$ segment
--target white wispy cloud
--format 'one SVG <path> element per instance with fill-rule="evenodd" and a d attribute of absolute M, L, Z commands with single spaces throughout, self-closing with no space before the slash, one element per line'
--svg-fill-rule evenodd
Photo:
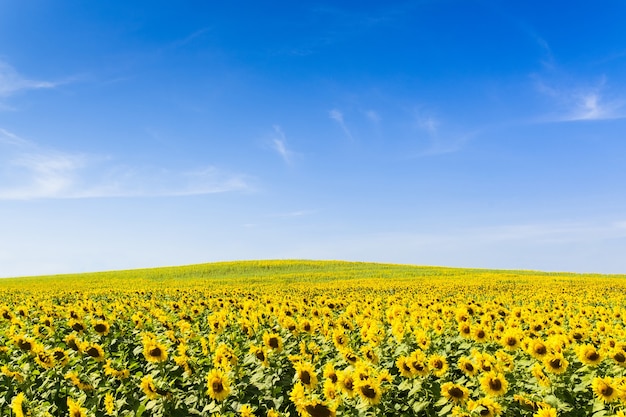
<path fill-rule="evenodd" d="M 54 82 L 30 79 L 20 74 L 10 65 L 0 59 L 0 97 L 7 97 L 24 90 L 48 89 L 56 87 L 59 84 Z"/>
<path fill-rule="evenodd" d="M 271 145 L 274 150 L 278 153 L 287 164 L 291 165 L 293 161 L 293 152 L 287 149 L 286 140 L 285 135 L 280 126 L 276 125 L 273 126 L 274 132 L 274 136 L 272 137 L 272 141 Z"/>
<path fill-rule="evenodd" d="M 337 123 L 343 131 L 347 137 L 351 140 L 353 140 L 353 136 L 352 134 L 345 123 L 343 114 L 340 110 L 336 109 L 332 109 L 329 113 L 329 117 Z"/>
<path fill-rule="evenodd" d="M 422 129 L 433 135 L 437 133 L 440 124 L 439 120 L 431 116 L 417 116 L 417 125 Z"/>
<path fill-rule="evenodd" d="M 0 128 L 0 200 L 65 199 L 80 198 L 129 197 L 181 196 L 207 194 L 249 189 L 248 178 L 243 175 L 230 174 L 211 166 L 182 171 L 150 167 L 131 167 L 122 165 L 111 158 L 46 148 Z"/>
<path fill-rule="evenodd" d="M 373 110 L 366 110 L 365 113 L 366 117 L 371 121 L 375 123 L 380 123 L 381 121 L 381 117 L 378 112 L 377 112 Z"/>

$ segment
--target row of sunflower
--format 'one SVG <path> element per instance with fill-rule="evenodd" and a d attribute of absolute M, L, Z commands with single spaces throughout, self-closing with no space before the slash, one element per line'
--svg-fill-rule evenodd
<path fill-rule="evenodd" d="M 345 280 L 269 282 L 255 287 L 205 280 L 180 284 L 179 280 L 148 282 L 135 281 L 112 288 L 84 288 L 35 291 L 7 289 L 0 292 L 0 415 L 33 416 L 300 416 L 304 417 L 413 415 L 418 416 L 623 416 L 626 403 L 626 370 L 625 281 L 615 278 L 588 280 L 546 276 L 540 281 L 522 277 L 503 277 L 485 272 L 471 275 L 443 275 L 420 280 L 374 278 Z"/>

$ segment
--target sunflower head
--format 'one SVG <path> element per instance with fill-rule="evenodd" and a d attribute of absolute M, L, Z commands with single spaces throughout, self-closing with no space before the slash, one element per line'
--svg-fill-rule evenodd
<path fill-rule="evenodd" d="M 314 369 L 311 363 L 307 362 L 297 362 L 295 366 L 296 373 L 300 382 L 308 389 L 313 389 L 317 384 L 318 380 Z"/>
<path fill-rule="evenodd" d="M 441 385 L 441 393 L 447 400 L 452 402 L 456 404 L 464 403 L 468 400 L 469 396 L 469 390 L 463 386 L 451 382 L 447 382 Z"/>
<path fill-rule="evenodd" d="M 598 377 L 595 377 L 592 382 L 592 388 L 597 399 L 605 403 L 609 403 L 618 398 L 619 392 L 613 379 L 609 377 L 602 378 Z"/>
<path fill-rule="evenodd" d="M 217 369 L 213 369 L 207 376 L 207 394 L 212 398 L 218 401 L 223 401 L 230 393 L 230 387 L 228 377 L 221 371 Z"/>
<path fill-rule="evenodd" d="M 504 376 L 500 373 L 497 373 L 492 371 L 483 375 L 480 379 L 481 387 L 486 394 L 492 396 L 500 396 L 504 395 L 507 391 L 508 383 Z"/>
<path fill-rule="evenodd" d="M 303 407 L 306 414 L 302 413 L 300 414 L 304 416 L 317 417 L 335 417 L 336 413 L 335 409 L 329 405 L 323 403 L 318 400 L 311 400 L 305 405 Z"/>
<path fill-rule="evenodd" d="M 364 404 L 371 406 L 379 403 L 381 399 L 382 395 L 382 391 L 380 385 L 377 380 L 369 379 L 364 380 L 360 380 L 356 382 L 356 389 L 357 393 Z"/>
<path fill-rule="evenodd" d="M 577 351 L 579 360 L 585 364 L 593 366 L 597 365 L 603 360 L 602 356 L 593 345 L 581 345 Z"/>
<path fill-rule="evenodd" d="M 561 374 L 565 372 L 568 366 L 568 361 L 564 358 L 562 354 L 552 354 L 545 357 L 543 362 L 545 367 L 548 372 L 555 374 Z"/>

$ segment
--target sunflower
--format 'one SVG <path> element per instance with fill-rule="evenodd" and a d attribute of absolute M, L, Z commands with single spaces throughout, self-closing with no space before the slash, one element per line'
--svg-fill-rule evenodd
<path fill-rule="evenodd" d="M 605 378 L 595 377 L 592 382 L 592 388 L 595 394 L 597 399 L 605 403 L 609 403 L 618 398 L 619 392 L 612 378 L 606 377 Z"/>
<path fill-rule="evenodd" d="M 355 381 L 353 375 L 348 369 L 338 372 L 339 380 L 339 384 L 341 391 L 349 397 L 349 398 L 353 398 L 355 394 L 354 390 L 355 388 Z"/>
<path fill-rule="evenodd" d="M 254 345 L 251 345 L 250 350 L 250 352 L 256 359 L 260 361 L 263 367 L 268 367 L 269 365 L 268 357 L 263 347 L 258 346 Z"/>
<path fill-rule="evenodd" d="M 540 360 L 544 358 L 548 353 L 548 349 L 546 345 L 541 339 L 535 339 L 530 342 L 528 349 L 529 354 L 535 358 Z"/>
<path fill-rule="evenodd" d="M 46 352 L 43 348 L 38 350 L 36 353 L 35 360 L 39 365 L 46 369 L 50 369 L 54 367 L 55 363 L 54 356 L 48 352 Z"/>
<path fill-rule="evenodd" d="M 283 347 L 283 342 L 281 336 L 276 333 L 269 333 L 265 332 L 263 336 L 263 340 L 266 347 L 278 353 L 282 351 Z"/>
<path fill-rule="evenodd" d="M 45 339 L 51 336 L 53 332 L 52 328 L 44 325 L 38 324 L 34 326 L 33 327 L 33 331 L 34 335 L 40 339 Z"/>
<path fill-rule="evenodd" d="M 401 376 L 409 378 L 414 377 L 413 369 L 410 365 L 410 359 L 402 354 L 396 361 L 396 367 L 397 367 L 399 371 Z"/>
<path fill-rule="evenodd" d="M 141 380 L 140 387 L 146 396 L 150 399 L 155 399 L 159 398 L 158 390 L 151 375 L 145 375 Z"/>
<path fill-rule="evenodd" d="M 306 388 L 311 390 L 317 385 L 318 381 L 315 371 L 312 365 L 308 362 L 299 362 L 295 364 L 295 368 L 297 376 L 300 381 Z"/>
<path fill-rule="evenodd" d="M 358 380 L 355 385 L 356 387 L 356 391 L 364 404 L 371 406 L 379 403 L 381 399 L 382 393 L 381 387 L 376 380 L 367 379 L 365 380 Z"/>
<path fill-rule="evenodd" d="M 441 385 L 441 393 L 447 400 L 452 402 L 456 404 L 464 403 L 468 400 L 469 396 L 469 390 L 461 385 L 455 384 L 451 382 L 447 382 Z"/>
<path fill-rule="evenodd" d="M 0 367 L 0 372 L 10 378 L 14 379 L 19 382 L 23 382 L 24 380 L 24 376 L 18 371 L 13 371 L 6 365 L 4 365 Z"/>
<path fill-rule="evenodd" d="M 290 401 L 294 404 L 299 415 L 303 415 L 305 411 L 306 401 L 306 396 L 304 387 L 299 381 L 294 384 L 294 386 L 290 392 Z"/>
<path fill-rule="evenodd" d="M 127 369 L 123 369 L 119 370 L 113 367 L 112 361 L 108 359 L 103 367 L 105 375 L 114 377 L 120 379 L 125 379 L 129 377 L 131 372 Z"/>
<path fill-rule="evenodd" d="M 488 335 L 484 327 L 480 325 L 477 325 L 472 328 L 472 331 L 471 338 L 477 342 L 482 343 L 486 342 L 488 339 Z"/>
<path fill-rule="evenodd" d="M 346 361 L 347 362 L 352 365 L 356 365 L 359 360 L 358 356 L 348 348 L 344 348 L 340 350 L 343 356 Z"/>
<path fill-rule="evenodd" d="M 217 369 L 213 369 L 207 376 L 207 394 L 212 398 L 218 401 L 223 401 L 230 393 L 230 387 L 228 377 L 221 371 Z"/>
<path fill-rule="evenodd" d="M 537 411 L 537 412 L 533 414 L 533 417 L 557 417 L 557 413 L 556 409 L 555 409 L 550 406 L 545 406 L 547 407 L 540 407 Z"/>
<path fill-rule="evenodd" d="M 475 401 L 469 401 L 468 406 L 469 410 L 476 413 L 482 417 L 493 417 L 498 416 L 502 413 L 502 408 L 499 403 L 496 402 L 490 398 L 486 397 Z"/>
<path fill-rule="evenodd" d="M 338 378 L 337 372 L 331 362 L 328 362 L 324 367 L 323 372 L 323 376 L 333 384 L 337 384 Z"/>
<path fill-rule="evenodd" d="M 333 332 L 333 336 L 332 339 L 337 349 L 342 349 L 347 346 L 348 342 L 348 337 L 347 337 L 342 329 L 337 329 Z"/>
<path fill-rule="evenodd" d="M 93 328 L 99 335 L 104 336 L 108 335 L 109 331 L 110 331 L 110 327 L 109 323 L 103 320 L 98 320 L 93 326 Z"/>
<path fill-rule="evenodd" d="M 587 365 L 595 366 L 599 364 L 603 359 L 600 353 L 596 349 L 593 345 L 587 345 L 581 345 L 577 350 L 577 355 L 580 361 Z"/>
<path fill-rule="evenodd" d="M 564 358 L 562 354 L 552 354 L 544 357 L 544 364 L 548 372 L 555 374 L 561 374 L 565 372 L 568 366 L 568 361 Z"/>
<path fill-rule="evenodd" d="M 105 411 L 107 415 L 114 415 L 115 409 L 115 403 L 113 395 L 110 393 L 106 393 L 104 399 L 104 403 Z"/>
<path fill-rule="evenodd" d="M 531 371 L 533 375 L 537 380 L 540 386 L 547 387 L 551 385 L 550 379 L 547 377 L 543 371 L 542 366 L 537 363 L 535 363 L 531 369 Z"/>
<path fill-rule="evenodd" d="M 101 346 L 96 343 L 91 343 L 84 348 L 84 352 L 94 359 L 99 362 L 100 361 L 104 360 L 104 351 Z"/>
<path fill-rule="evenodd" d="M 373 347 L 369 345 L 363 345 L 360 350 L 363 355 L 367 360 L 373 364 L 378 364 L 379 360 L 379 358 L 375 351 Z"/>
<path fill-rule="evenodd" d="M 69 362 L 69 357 L 65 350 L 61 348 L 56 348 L 52 350 L 51 354 L 56 364 L 60 365 L 62 367 L 66 366 Z"/>
<path fill-rule="evenodd" d="M 437 354 L 433 354 L 428 361 L 428 366 L 431 370 L 432 374 L 438 377 L 442 377 L 447 372 L 448 368 L 448 364 L 446 359 L 444 356 Z"/>
<path fill-rule="evenodd" d="M 75 401 L 72 398 L 68 397 L 67 398 L 68 413 L 69 417 L 86 417 L 87 415 L 87 409 L 83 407 L 82 408 L 80 403 Z"/>
<path fill-rule="evenodd" d="M 68 323 L 68 325 L 70 328 L 78 333 L 82 333 L 84 331 L 86 327 L 84 323 L 80 320 L 75 319 L 71 318 Z"/>
<path fill-rule="evenodd" d="M 215 355 L 213 361 L 214 366 L 226 370 L 237 363 L 238 359 L 233 350 L 227 345 L 223 343 L 220 343 L 215 350 Z"/>
<path fill-rule="evenodd" d="M 323 391 L 324 397 L 330 401 L 339 401 L 340 399 L 340 391 L 338 386 L 330 380 L 326 379 L 324 382 L 323 387 Z"/>
<path fill-rule="evenodd" d="M 242 417 L 256 417 L 256 414 L 255 416 L 254 411 L 250 405 L 246 404 L 244 406 L 243 404 L 239 410 L 239 415 Z"/>
<path fill-rule="evenodd" d="M 25 415 L 24 407 L 25 395 L 22 391 L 16 396 L 14 397 L 11 403 L 11 409 L 15 417 L 24 417 Z"/>
<path fill-rule="evenodd" d="M 521 344 L 522 336 L 519 331 L 514 329 L 510 329 L 505 332 L 499 342 L 507 349 L 513 351 L 519 348 Z"/>
<path fill-rule="evenodd" d="M 147 337 L 149 338 L 144 338 L 143 345 L 143 354 L 147 361 L 157 363 L 166 361 L 168 355 L 166 346 L 163 344 L 158 342 L 154 339 Z"/>
<path fill-rule="evenodd" d="M 458 327 L 458 331 L 460 335 L 464 338 L 470 338 L 472 333 L 472 330 L 470 324 L 466 322 L 461 322 Z"/>
<path fill-rule="evenodd" d="M 500 373 L 497 373 L 492 371 L 492 372 L 487 373 L 480 378 L 481 387 L 486 394 L 492 396 L 501 396 L 505 394 L 508 387 L 508 383 L 504 376 Z"/>
<path fill-rule="evenodd" d="M 336 417 L 336 412 L 335 408 L 321 402 L 319 400 L 313 399 L 304 405 L 304 411 L 311 417 Z M 304 416 L 304 413 L 299 414 Z"/>
<path fill-rule="evenodd" d="M 470 358 L 466 357 L 461 357 L 458 362 L 458 367 L 462 372 L 468 376 L 474 376 L 478 373 L 478 369 L 477 368 L 472 362 Z"/>
<path fill-rule="evenodd" d="M 33 339 L 27 336 L 23 335 L 19 335 L 15 337 L 14 336 L 14 341 L 18 348 L 22 350 L 23 351 L 28 352 L 32 351 L 35 347 L 35 343 Z"/>
<path fill-rule="evenodd" d="M 64 341 L 69 348 L 77 352 L 81 352 L 81 348 L 82 342 L 78 339 L 76 335 L 72 334 L 68 335 L 64 338 Z"/>
<path fill-rule="evenodd" d="M 65 378 L 71 381 L 73 385 L 79 388 L 80 390 L 85 391 L 89 391 L 93 390 L 93 386 L 91 384 L 83 382 L 76 371 L 71 371 L 67 373 L 66 372 Z"/>
<path fill-rule="evenodd" d="M 626 353 L 622 350 L 615 349 L 608 355 L 620 366 L 625 367 L 626 365 Z"/>

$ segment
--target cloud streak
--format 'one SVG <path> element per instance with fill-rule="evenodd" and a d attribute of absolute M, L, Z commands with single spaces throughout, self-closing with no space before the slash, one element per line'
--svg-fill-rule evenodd
<path fill-rule="evenodd" d="M 179 171 L 161 168 L 145 167 L 130 167 L 117 164 L 110 158 L 67 152 L 45 148 L 0 128 L 0 200 L 70 199 L 120 197 L 149 197 L 198 195 L 245 190 L 249 188 L 246 176 L 229 174 L 211 166 L 204 167 L 194 170 Z"/>
<path fill-rule="evenodd" d="M 20 74 L 10 65 L 5 62 L 0 60 L 0 97 L 7 97 L 25 90 L 50 89 L 56 87 L 58 83 L 28 79 Z"/>
<path fill-rule="evenodd" d="M 355 140 L 354 139 L 352 134 L 345 123 L 343 114 L 340 110 L 336 109 L 332 109 L 329 113 L 329 117 L 337 123 L 343 131 L 346 136 L 351 140 Z"/>
<path fill-rule="evenodd" d="M 288 165 L 291 165 L 293 161 L 293 152 L 287 149 L 286 140 L 285 135 L 280 126 L 274 125 L 273 127 L 275 135 L 272 139 L 271 146 L 281 157 Z"/>

